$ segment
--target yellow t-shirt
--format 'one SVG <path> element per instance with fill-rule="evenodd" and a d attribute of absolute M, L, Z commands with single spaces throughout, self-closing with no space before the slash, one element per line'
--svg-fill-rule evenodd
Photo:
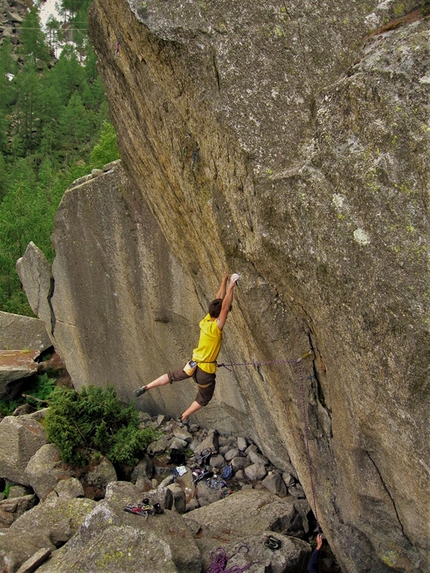
<path fill-rule="evenodd" d="M 219 328 L 216 319 L 213 321 L 208 313 L 199 323 L 200 331 L 200 336 L 198 346 L 197 348 L 193 350 L 193 360 L 197 361 L 199 368 L 208 373 L 216 373 L 216 361 L 221 349 L 223 333 Z"/>

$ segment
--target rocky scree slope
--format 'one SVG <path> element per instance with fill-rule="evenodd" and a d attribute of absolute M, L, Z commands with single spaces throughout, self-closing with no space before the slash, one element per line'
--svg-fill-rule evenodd
<path fill-rule="evenodd" d="M 188 429 L 162 415 L 155 417 L 141 412 L 141 426 L 160 429 L 160 437 L 149 446 L 147 453 L 134 468 L 116 468 L 125 474 L 121 482 L 114 467 L 105 457 L 83 469 L 62 463 L 57 448 L 47 442 L 42 423 L 46 409 L 30 415 L 6 417 L 0 424 L 1 443 L 13 444 L 13 449 L 0 448 L 0 478 L 8 483 L 9 498 L 0 501 L 0 562 L 4 573 L 58 572 L 65 571 L 119 572 L 148 570 L 150 562 L 152 571 L 205 572 L 221 548 L 229 556 L 229 567 L 251 565 L 254 572 L 292 573 L 306 570 L 310 547 L 306 540 L 314 537 L 315 523 L 302 489 L 295 476 L 277 471 L 246 437 L 221 436 L 216 430 L 204 430 L 195 425 Z M 324 571 L 335 571 L 333 561 L 328 552 L 322 562 Z M 155 507 L 158 503 L 162 511 L 152 515 L 143 513 L 141 507 Z M 224 475 L 227 467 L 232 475 Z"/>

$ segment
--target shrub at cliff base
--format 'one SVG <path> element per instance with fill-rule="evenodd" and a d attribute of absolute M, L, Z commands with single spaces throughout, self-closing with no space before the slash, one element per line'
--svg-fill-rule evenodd
<path fill-rule="evenodd" d="M 140 430 L 138 426 L 138 413 L 133 405 L 127 406 L 122 405 L 118 399 L 115 390 L 111 387 L 105 389 L 89 386 L 82 389 L 79 394 L 75 390 L 57 387 L 49 398 L 49 409 L 45 419 L 46 429 L 48 440 L 59 448 L 62 460 L 73 465 L 84 466 L 90 462 L 91 453 L 98 452 L 102 454 L 114 464 L 122 464 L 135 465 L 138 461 L 138 457 L 154 439 L 158 437 L 157 432 L 151 428 Z"/>

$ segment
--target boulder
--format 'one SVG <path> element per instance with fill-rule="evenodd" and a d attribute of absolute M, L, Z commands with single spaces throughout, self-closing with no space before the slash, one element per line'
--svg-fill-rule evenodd
<path fill-rule="evenodd" d="M 247 448 L 246 453 L 253 465 L 254 464 L 258 464 L 267 465 L 269 464 L 269 460 L 264 456 L 263 456 L 254 443 Z"/>
<path fill-rule="evenodd" d="M 247 478 L 251 481 L 258 481 L 262 480 L 266 477 L 267 473 L 266 465 L 261 463 L 252 463 L 244 468 L 244 472 Z"/>
<path fill-rule="evenodd" d="M 52 342 L 47 333 L 44 321 L 39 319 L 0 311 L 0 349 L 5 350 L 27 349 L 41 352 L 52 346 Z"/>
<path fill-rule="evenodd" d="M 30 485 L 41 501 L 44 500 L 56 487 L 60 480 L 66 480 L 72 477 L 72 467 L 62 462 L 58 448 L 53 444 L 48 443 L 39 448 L 36 453 L 32 456 L 27 465 L 24 474 L 26 483 Z"/>
<path fill-rule="evenodd" d="M 123 510 L 123 505 L 116 502 L 104 500 L 100 502 L 87 518 L 75 537 L 63 547 L 53 554 L 50 560 L 39 568 L 40 573 L 76 573 L 86 568 L 88 563 L 91 563 L 92 573 L 119 573 L 125 571 L 140 572 L 144 569 L 156 573 L 201 573 L 201 558 L 194 541 L 182 517 L 174 512 L 167 511 L 161 515 L 145 517 L 128 513 Z"/>
<path fill-rule="evenodd" d="M 262 485 L 272 493 L 280 497 L 284 497 L 287 493 L 287 489 L 285 484 L 279 472 L 274 471 L 270 471 L 267 475 L 262 481 Z"/>
<path fill-rule="evenodd" d="M 38 503 L 38 499 L 36 495 L 30 494 L 20 497 L 8 498 L 0 501 L 0 528 L 7 528 L 19 517 Z"/>
<path fill-rule="evenodd" d="M 25 475 L 25 471 L 28 463 L 37 451 L 48 442 L 43 425 L 30 416 L 13 417 L 9 416 L 4 418 L 0 423 L 0 472 L 1 476 L 19 484 L 30 485 Z"/>
<path fill-rule="evenodd" d="M 211 552 L 217 549 L 222 541 L 222 547 L 230 547 L 243 542 L 257 535 L 260 536 L 260 545 L 264 541 L 263 537 L 269 531 L 284 535 L 297 530 L 297 523 L 302 519 L 299 512 L 290 498 L 281 499 L 269 492 L 252 490 L 242 490 L 212 504 L 199 508 L 184 516 L 185 520 L 190 522 L 190 527 L 198 531 L 196 542 L 203 556 L 203 565 L 207 568 L 209 564 Z M 298 543 L 304 550 L 304 554 L 308 556 L 309 550 L 307 544 Z M 302 535 L 304 531 L 302 527 Z"/>
<path fill-rule="evenodd" d="M 60 480 L 56 485 L 54 489 L 55 492 L 58 497 L 62 497 L 68 499 L 72 499 L 85 496 L 84 489 L 81 483 L 77 478 L 71 477 L 72 478 L 64 479 Z"/>
<path fill-rule="evenodd" d="M 143 489 L 144 485 L 151 479 L 154 473 L 154 466 L 151 458 L 146 454 L 138 463 L 133 469 L 131 476 L 131 481 Z"/>
<path fill-rule="evenodd" d="M 107 528 L 94 532 L 90 539 L 86 538 L 86 542 L 81 545 L 74 543 L 72 548 L 66 547 L 53 555 L 49 561 L 38 568 L 38 573 L 75 573 L 88 570 L 88 564 L 91 564 L 91 573 L 141 573 L 143 567 L 154 573 L 178 573 L 178 569 L 173 561 L 169 545 L 149 530 L 143 531 L 131 526 L 118 526 L 112 525 Z M 190 573 L 197 573 L 197 569 L 189 569 Z"/>
<path fill-rule="evenodd" d="M 221 559 L 227 557 L 227 566 L 229 570 L 239 570 L 252 564 L 251 572 L 256 573 L 265 573 L 269 571 L 273 573 L 306 573 L 311 550 L 309 544 L 301 540 L 267 531 L 247 538 L 238 543 L 217 548 L 210 557 L 210 563 L 222 562 Z"/>
<path fill-rule="evenodd" d="M 54 285 L 50 265 L 42 251 L 31 241 L 26 249 L 24 256 L 17 260 L 16 269 L 22 283 L 25 287 L 26 295 L 30 305 L 35 315 L 44 322 L 47 332 L 53 341 L 53 333 L 55 326 L 55 318 L 52 313 L 51 300 Z M 25 259 L 26 264 L 22 263 Z"/>
<path fill-rule="evenodd" d="M 109 484 L 117 481 L 117 473 L 112 463 L 108 459 L 103 456 L 100 456 L 96 463 L 92 463 L 86 468 L 84 472 L 80 474 L 79 478 L 83 486 L 85 492 L 85 496 L 91 499 L 99 500 L 105 497 L 106 489 Z"/>
<path fill-rule="evenodd" d="M 35 359 L 39 356 L 40 352 L 37 350 L 0 350 L 0 400 L 13 400 L 19 395 L 26 378 L 35 375 L 38 370 L 38 364 Z"/>
<path fill-rule="evenodd" d="M 142 498 L 142 493 L 139 487 L 130 482 L 122 481 L 117 481 L 107 484 L 105 495 L 105 500 L 115 503 L 118 505 L 122 504 L 123 505 L 139 503 Z"/>
<path fill-rule="evenodd" d="M 203 439 L 199 438 L 198 443 L 191 446 L 198 461 L 209 456 L 217 453 L 219 449 L 219 432 L 215 429 L 209 429 L 207 435 Z"/>
<path fill-rule="evenodd" d="M 26 512 L 13 522 L 2 537 L 2 542 L 0 548 L 0 566 L 5 573 L 14 573 L 24 562 L 32 557 L 41 549 L 52 550 L 63 545 L 74 535 L 86 516 L 97 503 L 87 499 L 75 499 L 71 500 L 57 497 L 53 492 L 47 500 Z"/>
<path fill-rule="evenodd" d="M 172 497 L 173 503 L 172 507 L 176 512 L 180 514 L 184 514 L 187 508 L 186 505 L 186 496 L 184 491 L 178 483 L 174 483 L 166 487 L 172 492 Z"/>
<path fill-rule="evenodd" d="M 26 561 L 23 563 L 16 573 L 31 573 L 37 569 L 42 563 L 48 559 L 51 554 L 51 549 L 47 548 L 42 548 L 39 550 Z"/>

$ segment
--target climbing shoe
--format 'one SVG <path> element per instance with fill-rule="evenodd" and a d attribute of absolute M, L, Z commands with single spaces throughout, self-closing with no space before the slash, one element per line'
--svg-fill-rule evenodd
<path fill-rule="evenodd" d="M 184 420 L 181 415 L 177 418 L 177 422 L 182 426 L 185 426 L 188 430 L 190 427 L 190 423 L 188 419 Z"/>
<path fill-rule="evenodd" d="M 138 397 L 145 393 L 147 390 L 145 386 L 139 388 L 134 392 L 135 397 Z"/>

